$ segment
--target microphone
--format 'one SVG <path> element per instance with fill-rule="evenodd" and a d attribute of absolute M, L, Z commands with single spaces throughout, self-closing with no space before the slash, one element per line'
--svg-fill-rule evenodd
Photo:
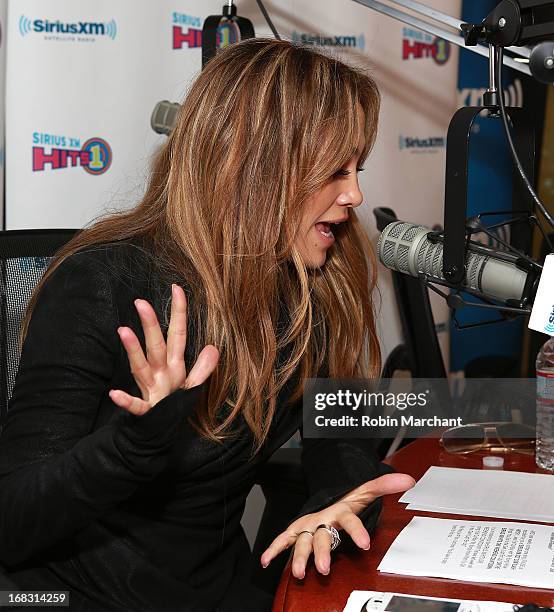
<path fill-rule="evenodd" d="M 151 115 L 151 126 L 155 133 L 169 135 L 174 127 L 180 107 L 180 103 L 174 103 L 164 100 L 157 103 Z"/>
<path fill-rule="evenodd" d="M 538 278 L 534 271 L 521 268 L 525 265 L 523 259 L 504 251 L 500 251 L 470 242 L 467 248 L 465 259 L 465 273 L 460 289 L 466 289 L 485 299 L 500 301 L 505 303 L 511 301 L 533 300 L 537 289 Z M 397 221 L 385 226 L 379 239 L 377 249 L 379 259 L 387 268 L 416 277 L 425 274 L 430 282 L 451 286 L 443 275 L 443 244 L 436 232 L 424 226 L 406 222 Z"/>
<path fill-rule="evenodd" d="M 227 0 L 227 4 L 222 8 L 222 14 L 208 16 L 204 22 L 201 34 L 202 58 L 202 70 L 211 58 L 215 56 L 218 50 L 244 39 L 256 37 L 254 28 L 250 20 L 237 15 L 237 9 L 232 0 Z M 175 125 L 181 104 L 164 100 L 157 103 L 151 115 L 151 127 L 156 133 L 169 136 Z M 276 33 L 275 29 L 260 0 L 256 0 L 272 29 Z M 182 34 L 178 35 L 184 40 L 191 32 L 186 35 Z M 197 35 L 195 40 L 201 38 Z"/>

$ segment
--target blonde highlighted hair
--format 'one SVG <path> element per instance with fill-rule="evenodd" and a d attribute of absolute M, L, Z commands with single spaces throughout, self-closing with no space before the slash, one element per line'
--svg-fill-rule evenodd
<path fill-rule="evenodd" d="M 135 208 L 104 217 L 79 234 L 59 252 L 33 295 L 22 330 L 24 336 L 38 292 L 63 259 L 87 247 L 146 236 L 164 267 L 174 270 L 194 291 L 190 314 L 198 323 L 198 347 L 213 343 L 220 351 L 220 361 L 209 381 L 208 403 L 197 413 L 199 431 L 212 440 L 222 440 L 240 412 L 252 431 L 257 451 L 267 436 L 275 412 L 277 394 L 296 369 L 300 379 L 289 400 L 290 405 L 302 395 L 304 378 L 316 376 L 324 363 L 330 378 L 376 377 L 381 369 L 372 298 L 376 277 L 375 254 L 354 210 L 348 223 L 341 226 L 335 244 L 328 250 L 326 263 L 319 269 L 306 268 L 294 243 L 307 202 L 351 158 L 358 145 L 360 130 L 366 134 L 360 164 L 368 156 L 376 137 L 380 97 L 372 76 L 312 48 L 272 39 L 252 38 L 227 47 L 209 62 L 193 84 L 180 109 L 175 128 L 155 158 L 147 192 Z M 287 309 L 287 326 L 280 331 L 277 325 L 280 307 Z M 365 125 L 360 126 L 357 103 L 364 109 Z M 288 358 L 278 365 L 278 355 L 286 346 Z M 222 404 L 229 406 L 224 419 L 219 418 Z"/>

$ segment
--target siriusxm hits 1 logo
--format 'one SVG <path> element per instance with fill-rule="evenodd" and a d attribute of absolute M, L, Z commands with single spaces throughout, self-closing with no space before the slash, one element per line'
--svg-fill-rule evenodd
<path fill-rule="evenodd" d="M 177 12 L 172 12 L 172 49 L 181 49 L 185 45 L 189 48 L 197 48 L 202 46 L 202 18 Z M 188 26 L 185 31 L 184 26 Z"/>
<path fill-rule="evenodd" d="M 33 132 L 33 144 L 49 146 L 32 146 L 32 172 L 46 171 L 47 167 L 52 170 L 64 169 L 71 167 L 82 167 L 88 174 L 97 175 L 105 173 L 110 167 L 113 156 L 111 148 L 107 141 L 98 137 L 89 138 L 81 146 L 81 140 L 76 138 Z"/>
<path fill-rule="evenodd" d="M 427 58 L 432 58 L 437 64 L 441 65 L 446 63 L 450 56 L 450 46 L 449 42 L 438 37 L 434 37 L 426 33 L 419 30 L 408 28 L 403 28 L 402 51 L 402 59 L 405 60 Z"/>

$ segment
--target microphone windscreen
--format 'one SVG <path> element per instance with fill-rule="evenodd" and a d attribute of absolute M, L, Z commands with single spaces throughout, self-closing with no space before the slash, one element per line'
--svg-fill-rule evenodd
<path fill-rule="evenodd" d="M 166 100 L 157 103 L 151 115 L 151 126 L 154 131 L 160 134 L 169 135 L 175 125 L 178 113 L 181 105 L 177 103 L 172 103 Z"/>

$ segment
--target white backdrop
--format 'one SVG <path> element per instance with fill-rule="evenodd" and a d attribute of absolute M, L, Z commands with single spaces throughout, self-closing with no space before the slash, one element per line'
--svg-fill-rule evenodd
<path fill-rule="evenodd" d="M 151 152 L 161 138 L 150 129 L 150 116 L 155 103 L 162 98 L 175 99 L 183 95 L 187 82 L 200 67 L 200 48 L 176 50 L 172 48 L 173 10 L 185 4 L 187 14 L 197 17 L 200 30 L 203 13 L 200 9 L 202 2 L 170 2 L 147 0 L 9 0 L 9 45 L 7 76 L 7 162 L 11 168 L 6 183 L 6 228 L 43 227 L 81 227 L 106 207 L 115 208 L 133 205 L 141 192 Z M 111 164 L 103 173 L 102 162 L 94 175 L 85 171 L 81 164 L 53 169 L 51 163 L 40 164 L 42 149 L 47 156 L 55 148 L 79 151 L 90 138 L 99 138 L 107 142 L 111 150 Z M 87 23 L 89 33 L 80 34 L 37 31 L 48 21 L 51 26 Z M 33 169 L 34 154 L 39 164 Z"/>
<path fill-rule="evenodd" d="M 221 12 L 222 0 L 8 0 L 6 124 L 6 228 L 81 227 L 103 211 L 133 206 L 143 192 L 151 153 L 164 140 L 150 129 L 150 114 L 158 100 L 180 101 L 201 66 L 201 29 L 205 16 Z M 457 105 L 457 48 L 451 48 L 447 62 L 443 45 L 434 45 L 431 37 L 349 0 L 266 0 L 266 6 L 279 32 L 288 39 L 334 45 L 348 61 L 372 67 L 382 93 L 382 114 L 376 147 L 360 177 L 366 204 L 357 209 L 372 236 L 377 237 L 372 212 L 374 206 L 391 206 L 400 218 L 430 225 L 442 222 L 444 185 L 445 139 L 448 122 Z M 401 340 L 388 271 L 379 271 L 382 300 L 379 322 L 384 356 Z M 252 20 L 258 35 L 271 35 L 254 0 L 237 0 L 238 13 Z M 442 347 L 447 357 L 448 312 L 441 300 L 433 306 Z M 460 0 L 431 0 L 427 4 L 456 16 L 460 13 Z"/>
<path fill-rule="evenodd" d="M 7 11 L 7 0 L 0 0 L 0 93 L 0 185 L 4 185 L 5 157 L 5 83 L 6 69 L 5 71 L 6 53 Z M 0 189 L 0 222 L 3 227 L 4 219 L 4 189 Z"/>

